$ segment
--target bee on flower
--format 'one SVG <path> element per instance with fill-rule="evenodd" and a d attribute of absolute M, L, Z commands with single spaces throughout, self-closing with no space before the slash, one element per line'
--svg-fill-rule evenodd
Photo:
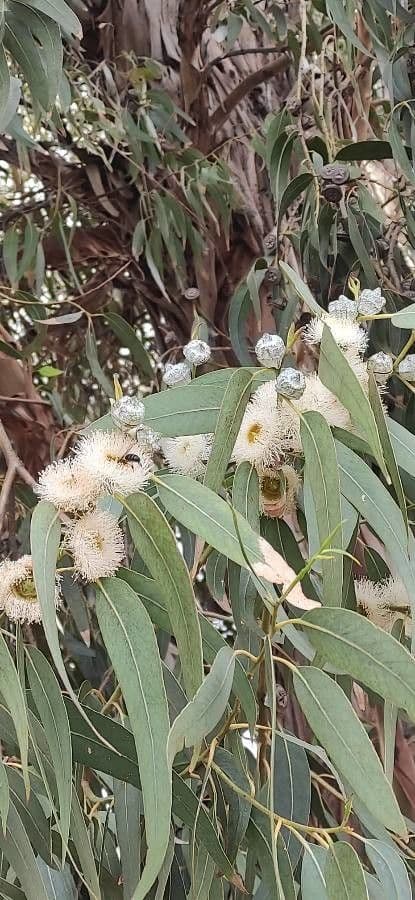
<path fill-rule="evenodd" d="M 154 465 L 148 450 L 139 444 L 132 438 L 118 430 L 110 432 L 96 431 L 82 439 L 75 449 L 75 456 L 77 468 L 94 483 L 98 484 L 101 493 L 120 494 L 126 496 L 141 490 L 148 481 L 154 469 Z"/>
<path fill-rule="evenodd" d="M 263 514 L 270 518 L 281 518 L 294 512 L 297 506 L 297 498 L 301 483 L 301 479 L 292 465 L 284 464 L 278 469 L 265 469 L 260 476 L 260 503 Z"/>

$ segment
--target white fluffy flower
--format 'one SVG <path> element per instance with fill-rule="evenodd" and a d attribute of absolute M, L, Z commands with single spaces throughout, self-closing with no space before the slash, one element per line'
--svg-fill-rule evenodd
<path fill-rule="evenodd" d="M 154 468 L 151 458 L 147 451 L 134 441 L 134 439 L 117 430 L 112 432 L 104 432 L 96 431 L 81 440 L 75 449 L 77 466 L 95 483 L 100 484 L 101 492 L 112 493 L 119 493 L 126 496 L 140 490 L 148 480 Z"/>
<path fill-rule="evenodd" d="M 88 582 L 93 582 L 102 577 L 113 576 L 120 565 L 125 554 L 124 541 L 122 532 L 115 517 L 103 510 L 95 509 L 72 522 L 66 527 L 65 538 L 65 547 L 73 557 L 75 574 Z"/>
<path fill-rule="evenodd" d="M 183 436 L 162 440 L 161 447 L 169 467 L 175 472 L 180 474 L 192 476 L 196 478 L 204 474 L 206 466 L 211 450 L 213 434 L 201 434 L 199 435 L 193 435 Z"/>
<path fill-rule="evenodd" d="M 88 474 L 71 459 L 54 462 L 46 467 L 39 476 L 39 483 L 35 487 L 36 494 L 43 500 L 49 501 L 59 509 L 69 512 L 73 512 L 86 509 L 95 502 L 100 493 L 101 486 L 97 480 Z"/>
<path fill-rule="evenodd" d="M 310 344 L 317 344 L 321 342 L 324 326 L 325 324 L 329 327 L 335 341 L 342 350 L 352 349 L 361 354 L 365 352 L 368 341 L 367 333 L 358 323 L 347 317 L 341 318 L 337 316 L 328 314 L 324 314 L 321 318 L 313 318 L 304 330 L 304 340 Z"/>
<path fill-rule="evenodd" d="M 392 576 L 377 584 L 365 578 L 354 581 L 357 605 L 370 620 L 384 630 L 391 631 L 394 624 L 398 619 L 403 619 L 406 631 L 410 630 L 411 624 L 410 617 L 411 613 L 409 599 L 405 586 L 401 580 Z"/>
<path fill-rule="evenodd" d="M 283 439 L 286 430 L 282 420 L 285 420 L 285 411 L 283 406 L 278 404 L 274 381 L 259 386 L 247 406 L 233 451 L 233 459 L 238 464 L 247 461 L 259 469 L 279 464 L 282 455 L 285 449 Z"/>
<path fill-rule="evenodd" d="M 25 555 L 16 561 L 6 560 L 0 564 L 0 608 L 4 610 L 9 618 L 16 621 L 31 623 L 41 622 L 41 611 L 33 579 L 32 559 L 30 555 Z M 59 576 L 56 576 L 55 601 L 57 607 L 59 604 Z"/>

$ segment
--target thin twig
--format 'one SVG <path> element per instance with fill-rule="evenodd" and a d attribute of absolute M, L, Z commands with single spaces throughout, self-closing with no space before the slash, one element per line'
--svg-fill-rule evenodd
<path fill-rule="evenodd" d="M 31 486 L 35 483 L 35 480 L 30 474 L 21 461 L 14 450 L 2 423 L 0 419 L 0 449 L 4 457 L 6 465 L 6 471 L 0 495 L 0 532 L 2 527 L 5 514 L 8 508 L 8 500 L 16 476 L 19 475 L 22 480 L 27 484 Z"/>

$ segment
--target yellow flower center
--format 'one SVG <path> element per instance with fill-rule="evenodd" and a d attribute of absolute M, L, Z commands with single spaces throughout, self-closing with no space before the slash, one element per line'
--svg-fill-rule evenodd
<path fill-rule="evenodd" d="M 103 537 L 97 532 L 92 534 L 91 535 L 91 540 L 95 545 L 95 547 L 98 552 L 102 552 L 104 548 L 104 542 L 105 544 Z"/>
<path fill-rule="evenodd" d="M 32 603 L 37 603 L 37 596 L 35 586 L 32 578 L 28 577 L 15 583 L 13 587 L 13 592 L 19 599 L 23 599 L 25 602 Z"/>
<path fill-rule="evenodd" d="M 262 426 L 258 423 L 254 423 L 249 429 L 247 435 L 247 441 L 251 444 L 259 440 L 262 430 Z"/>

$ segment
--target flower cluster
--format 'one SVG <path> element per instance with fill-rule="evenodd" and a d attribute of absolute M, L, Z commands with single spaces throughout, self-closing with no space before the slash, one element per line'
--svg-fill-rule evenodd
<path fill-rule="evenodd" d="M 52 463 L 41 472 L 35 490 L 39 498 L 53 504 L 62 514 L 64 535 L 62 550 L 72 558 L 74 576 L 88 582 L 94 582 L 102 577 L 113 575 L 125 556 L 123 534 L 115 516 L 101 508 L 101 501 L 110 495 L 127 496 L 142 489 L 148 481 L 154 469 L 152 454 L 158 445 L 158 437 L 142 424 L 142 402 L 136 398 L 122 397 L 114 402 L 111 413 L 118 427 L 110 431 L 94 431 L 79 440 L 71 457 Z M 24 556 L 16 561 L 6 560 L 0 566 L 0 608 L 4 609 L 9 617 L 21 621 L 36 622 L 41 620 L 40 608 L 33 579 L 31 556 Z M 56 584 L 56 604 L 59 605 L 59 578 Z"/>
<path fill-rule="evenodd" d="M 403 621 L 406 635 L 411 635 L 412 624 L 410 604 L 407 591 L 402 581 L 398 578 L 390 577 L 380 582 L 375 583 L 366 578 L 355 580 L 355 590 L 357 606 L 367 618 L 379 627 L 387 631 L 391 631 L 394 624 L 399 620 Z"/>
<path fill-rule="evenodd" d="M 191 382 L 192 374 L 192 367 L 196 367 L 204 364 L 208 362 L 211 356 L 211 348 L 206 342 L 200 339 L 192 339 L 183 349 L 184 360 L 175 364 L 167 363 L 165 367 L 163 378 L 164 383 L 170 388 L 179 386 L 183 386 Z"/>

